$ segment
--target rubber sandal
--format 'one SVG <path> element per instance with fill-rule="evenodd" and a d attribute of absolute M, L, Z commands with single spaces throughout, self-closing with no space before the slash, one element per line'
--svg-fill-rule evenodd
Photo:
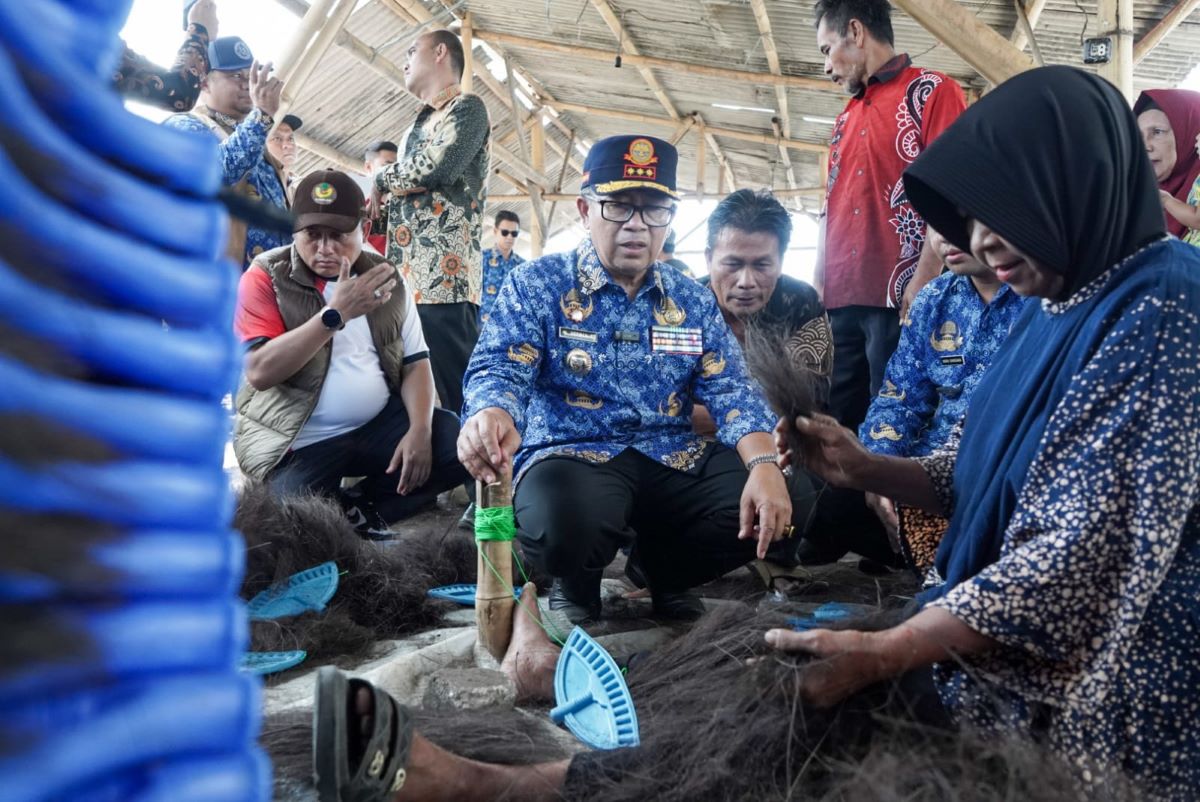
<path fill-rule="evenodd" d="M 335 667 L 326 666 L 319 669 L 314 710 L 313 743 L 314 778 L 320 802 L 383 802 L 401 789 L 406 779 L 406 766 L 413 738 L 413 722 L 410 712 L 385 692 L 363 680 L 348 678 Z M 373 726 L 370 737 L 359 756 L 351 755 L 351 734 L 349 722 L 356 719 L 353 700 L 362 687 L 371 691 L 374 705 Z"/>
<path fill-rule="evenodd" d="M 243 654 L 239 659 L 238 668 L 242 673 L 256 675 L 267 675 L 280 672 L 297 666 L 306 659 L 307 653 L 303 650 L 293 650 L 278 652 L 252 652 Z"/>
<path fill-rule="evenodd" d="M 246 605 L 251 620 L 269 620 L 298 615 L 308 612 L 322 612 L 337 590 L 340 577 L 336 562 L 330 561 L 293 575 L 283 582 L 259 593 Z"/>

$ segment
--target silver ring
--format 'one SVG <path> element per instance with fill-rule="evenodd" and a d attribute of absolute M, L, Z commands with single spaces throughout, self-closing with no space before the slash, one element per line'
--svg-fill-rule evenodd
<path fill-rule="evenodd" d="M 376 299 L 382 299 L 384 294 L 382 288 L 378 288 L 372 293 Z"/>

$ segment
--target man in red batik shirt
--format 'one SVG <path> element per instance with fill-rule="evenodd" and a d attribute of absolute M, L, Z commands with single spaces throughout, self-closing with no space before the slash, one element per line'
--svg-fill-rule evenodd
<path fill-rule="evenodd" d="M 814 7 L 819 48 L 825 58 L 824 71 L 852 97 L 836 121 L 831 138 L 826 206 L 819 243 L 815 282 L 830 316 L 834 342 L 834 362 L 829 409 L 845 426 L 857 427 L 863 419 L 870 401 L 882 383 L 885 367 L 897 344 L 901 321 L 915 292 L 940 273 L 940 260 L 925 243 L 925 226 L 908 201 L 901 179 L 903 170 L 966 108 L 963 92 L 955 81 L 944 74 L 914 67 L 906 54 L 896 54 L 888 0 L 818 0 Z"/>

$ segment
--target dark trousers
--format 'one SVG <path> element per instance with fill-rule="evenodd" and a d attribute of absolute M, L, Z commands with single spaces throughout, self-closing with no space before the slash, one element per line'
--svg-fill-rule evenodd
<path fill-rule="evenodd" d="M 739 503 L 748 474 L 736 452 L 717 443 L 697 475 L 681 473 L 629 448 L 603 465 L 564 457 L 549 457 L 532 466 L 519 483 L 513 503 L 519 540 L 526 557 L 541 571 L 560 580 L 569 599 L 586 604 L 597 597 L 602 573 L 621 547 L 633 547 L 651 590 L 674 593 L 714 579 L 753 559 L 756 545 L 753 540 L 738 541 Z"/>
<path fill-rule="evenodd" d="M 430 477 L 424 485 L 405 496 L 398 495 L 399 470 L 393 474 L 385 473 L 397 445 L 411 427 L 408 415 L 400 397 L 392 396 L 385 407 L 377 416 L 357 430 L 291 451 L 267 477 L 273 492 L 281 496 L 310 492 L 322 495 L 335 495 L 343 477 L 365 477 L 358 487 L 386 521 L 393 522 L 414 514 L 444 491 L 464 483 L 468 478 L 467 470 L 458 462 L 456 445 L 459 429 L 458 417 L 444 409 L 434 409 L 431 434 L 432 462 Z"/>
<path fill-rule="evenodd" d="M 440 406 L 457 414 L 461 414 L 463 403 L 463 381 L 467 366 L 479 335 L 478 305 L 463 302 L 455 304 L 418 304 L 417 308 L 430 355 L 430 362 Z"/>
<path fill-rule="evenodd" d="M 886 366 L 897 345 L 900 331 L 898 310 L 863 306 L 850 306 L 829 310 L 834 346 L 834 357 L 829 408 L 831 414 L 847 427 L 856 430 L 865 418 L 870 401 L 882 385 Z"/>

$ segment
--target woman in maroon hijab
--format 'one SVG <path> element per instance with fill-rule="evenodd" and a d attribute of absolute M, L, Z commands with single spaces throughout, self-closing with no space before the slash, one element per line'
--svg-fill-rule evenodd
<path fill-rule="evenodd" d="M 1200 156 L 1197 151 L 1197 139 L 1200 135 L 1200 92 L 1175 89 L 1145 90 L 1137 99 L 1134 109 L 1158 183 L 1169 232 L 1196 245 L 1200 243 L 1200 221 L 1200 212 L 1195 205 L 1200 201 L 1194 188 L 1200 173 Z"/>

